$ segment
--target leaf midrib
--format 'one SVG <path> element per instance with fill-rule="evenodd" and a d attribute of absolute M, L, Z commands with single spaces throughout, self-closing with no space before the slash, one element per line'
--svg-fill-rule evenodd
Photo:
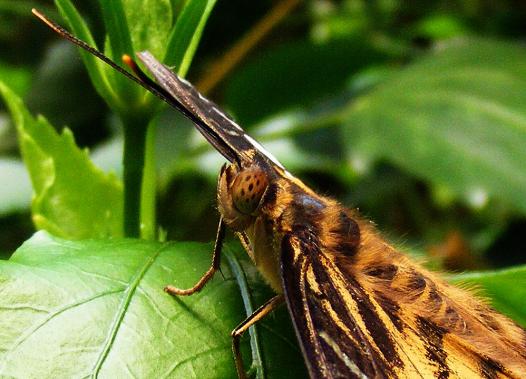
<path fill-rule="evenodd" d="M 78 306 L 102 297 L 123 291 L 120 288 L 116 290 L 99 293 L 86 299 L 81 299 L 81 300 L 58 309 L 46 317 L 40 322 L 36 325 L 35 325 L 20 337 L 14 344 L 14 345 L 7 350 L 7 354 L 4 358 L 4 364 L 0 366 L 0 375 L 5 368 L 6 363 L 9 361 L 9 356 L 21 345 L 31 336 L 38 330 L 45 325 L 54 318 L 63 313 Z"/>
<path fill-rule="evenodd" d="M 146 260 L 140 271 L 132 279 L 123 294 L 123 298 L 113 321 L 102 350 L 93 368 L 91 377 L 97 377 L 112 347 L 123 320 L 133 297 L 141 281 L 149 269 L 165 247 L 161 247 Z"/>

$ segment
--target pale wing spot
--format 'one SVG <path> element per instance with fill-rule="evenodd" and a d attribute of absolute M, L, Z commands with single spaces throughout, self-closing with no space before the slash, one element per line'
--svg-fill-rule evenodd
<path fill-rule="evenodd" d="M 251 137 L 249 135 L 245 134 L 245 138 L 261 153 L 271 160 L 271 161 L 279 167 L 283 169 L 284 169 L 283 165 L 269 152 L 260 144 L 255 140 Z"/>
<path fill-rule="evenodd" d="M 240 137 L 240 135 L 238 131 L 236 130 L 228 129 L 224 129 L 221 131 L 225 132 L 230 135 L 234 137 Z"/>
<path fill-rule="evenodd" d="M 322 295 L 322 292 L 315 277 L 313 270 L 311 266 L 309 266 L 309 268 L 306 273 L 306 280 L 309 284 L 311 288 L 312 291 L 319 295 Z"/>
<path fill-rule="evenodd" d="M 194 88 L 192 84 L 190 82 L 183 78 L 178 76 L 179 80 L 188 87 L 190 88 Z"/>
<path fill-rule="evenodd" d="M 207 103 L 210 103 L 210 101 L 199 92 L 197 92 L 198 97 L 203 101 Z"/>
<path fill-rule="evenodd" d="M 297 264 L 298 259 L 303 256 L 299 247 L 296 241 L 293 241 L 294 245 L 293 246 L 293 264 Z M 306 264 L 302 263 L 302 270 L 303 272 L 303 268 L 305 265 Z"/>
<path fill-rule="evenodd" d="M 364 374 L 352 360 L 344 353 L 341 350 L 337 343 L 324 331 L 319 331 L 319 335 L 333 350 L 342 360 L 352 373 L 359 378 L 364 379 L 368 379 L 368 376 Z"/>
<path fill-rule="evenodd" d="M 289 171 L 285 169 L 284 172 L 285 176 L 292 179 L 298 179 L 293 175 L 289 172 Z"/>
<path fill-rule="evenodd" d="M 338 314 L 334 309 L 332 306 L 331 302 L 327 300 L 322 301 L 323 308 L 330 316 L 330 317 L 340 329 L 341 331 L 345 333 L 346 337 L 350 339 L 354 344 L 356 346 L 360 346 L 360 342 L 354 337 L 351 331 L 347 326 L 341 319 Z"/>

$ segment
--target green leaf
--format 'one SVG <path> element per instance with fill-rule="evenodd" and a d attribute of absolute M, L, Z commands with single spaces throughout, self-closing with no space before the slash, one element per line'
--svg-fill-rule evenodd
<path fill-rule="evenodd" d="M 130 34 L 133 45 L 135 51 L 149 50 L 156 57 L 161 58 L 165 53 L 167 46 L 167 42 L 174 23 L 174 13 L 170 0 L 122 0 L 123 5 L 127 20 Z M 111 36 L 111 32 L 108 28 L 107 33 Z M 107 1 L 102 0 L 101 5 Z"/>
<path fill-rule="evenodd" d="M 84 238 L 98 236 L 122 236 L 122 185 L 114 175 L 107 175 L 94 166 L 89 159 L 87 151 L 81 150 L 76 146 L 71 132 L 65 128 L 60 136 L 51 125 L 41 116 L 34 120 L 21 101 L 10 89 L 0 82 L 0 92 L 6 101 L 16 125 L 24 161 L 29 172 L 34 192 L 32 207 L 33 220 L 37 228 L 47 230 L 56 235 L 71 238 Z"/>
<path fill-rule="evenodd" d="M 174 298 L 163 292 L 163 286 L 169 283 L 185 287 L 193 284 L 210 263 L 210 246 L 189 243 L 163 244 L 132 240 L 94 241 L 70 242 L 39 232 L 21 247 L 8 262 L 0 262 L 0 279 L 2 296 L 0 300 L 0 377 L 84 377 L 89 376 L 120 377 L 124 374 L 137 377 L 233 377 L 235 372 L 230 347 L 230 332 L 238 321 L 228 313 L 231 309 L 243 310 L 235 281 L 217 278 L 199 294 L 184 298 Z"/>
<path fill-rule="evenodd" d="M 188 0 L 178 18 L 167 43 L 166 54 L 163 60 L 165 64 L 177 67 L 177 71 L 180 76 L 185 76 L 189 68 L 208 19 L 217 0 Z"/>
<path fill-rule="evenodd" d="M 231 348 L 230 332 L 243 318 L 243 306 L 238 287 L 227 264 L 222 266 L 223 278 L 218 274 L 200 293 L 187 297 L 173 297 L 162 291 L 166 283 L 185 288 L 194 284 L 210 265 L 212 245 L 193 243 L 163 243 L 127 239 L 68 241 L 39 232 L 17 250 L 9 261 L 0 264 L 0 377 L 37 377 L 41 378 L 97 376 L 104 377 L 131 377 L 228 378 L 236 377 Z M 271 317 L 263 329 L 267 345 L 265 358 L 271 362 L 275 359 L 288 362 L 289 366 L 273 366 L 269 373 L 275 372 L 281 367 L 289 367 L 289 371 L 271 377 L 305 377 L 299 352 L 282 334 L 274 335 L 275 322 L 283 322 L 284 306 L 276 318 Z M 243 347 L 245 354 L 248 338 L 243 338 Z M 290 321 L 286 326 L 290 330 Z"/>
<path fill-rule="evenodd" d="M 18 67 L 14 67 L 0 61 L 0 76 L 6 85 L 19 95 L 24 95 L 29 87 L 32 75 L 28 68 Z"/>
<path fill-rule="evenodd" d="M 113 109 L 122 109 L 120 101 L 106 75 L 106 69 L 105 65 L 92 55 L 80 49 L 79 49 L 81 56 L 89 74 L 91 81 L 99 94 Z M 75 36 L 81 39 L 96 49 L 95 42 L 84 20 L 73 5 L 70 0 L 55 0 L 55 3 L 62 16 L 68 24 Z"/>
<path fill-rule="evenodd" d="M 102 13 L 106 30 L 106 36 L 104 53 L 113 58 L 114 61 L 120 63 L 124 54 L 134 57 L 134 50 L 127 21 L 121 0 L 117 0 L 105 1 L 103 0 L 98 2 Z M 104 69 L 111 83 L 113 90 L 117 95 L 123 106 L 115 110 L 125 114 L 128 111 L 126 107 L 135 102 L 138 97 L 142 97 L 144 91 L 122 75 L 111 68 L 105 65 Z"/>
<path fill-rule="evenodd" d="M 125 54 L 133 55 L 134 51 L 131 36 L 122 2 L 121 0 L 112 0 L 110 1 L 99 1 L 99 3 L 105 23 L 106 32 L 111 48 L 112 56 L 114 60 L 120 59 Z"/>
<path fill-rule="evenodd" d="M 461 274 L 457 275 L 452 278 L 453 282 L 459 284 L 470 284 L 482 289 L 482 295 L 487 296 L 490 300 L 493 307 L 497 310 L 510 317 L 526 328 L 526 265 L 502 270 L 487 272 L 477 272 Z"/>
<path fill-rule="evenodd" d="M 361 162 L 376 159 L 386 159 L 411 173 L 436 185 L 444 186 L 474 206 L 481 207 L 492 197 L 499 200 L 526 215 L 526 171 L 523 166 L 526 161 L 526 70 L 526 52 L 522 46 L 496 41 L 477 39 L 465 39 L 451 42 L 379 85 L 375 90 L 351 103 L 341 114 L 350 162 Z"/>
<path fill-rule="evenodd" d="M 18 160 L 6 158 L 0 158 L 0 177 L 3 184 L 0 187 L 0 215 L 3 215 L 18 211 L 26 210 L 29 208 L 31 197 L 31 184 L 26 170 L 23 163 Z"/>

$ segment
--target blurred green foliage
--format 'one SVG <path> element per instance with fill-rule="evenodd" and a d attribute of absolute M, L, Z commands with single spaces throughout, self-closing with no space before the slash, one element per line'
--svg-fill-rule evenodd
<path fill-rule="evenodd" d="M 489 270 L 526 263 L 522 237 L 526 230 L 526 47 L 526 6 L 518 1 L 488 1 L 306 0 L 236 67 L 210 95 L 283 162 L 288 169 L 321 193 L 333 196 L 375 221 L 390 239 L 406 247 L 411 254 L 425 256 L 431 266 L 451 270 Z M 28 340 L 39 337 L 26 331 L 24 322 L 38 322 L 40 311 L 76 305 L 75 291 L 37 306 L 10 286 L 19 277 L 22 289 L 33 282 L 32 269 L 38 268 L 43 292 L 70 285 L 65 267 L 88 268 L 92 287 L 103 286 L 111 255 L 102 237 L 122 235 L 122 127 L 132 115 L 156 125 L 154 148 L 157 225 L 170 241 L 211 241 L 216 233 L 215 178 L 223 160 L 178 113 L 161 107 L 151 96 L 90 58 L 86 58 L 97 93 L 84 69 L 75 48 L 44 28 L 29 12 L 35 6 L 65 24 L 50 1 L 0 1 L 0 79 L 3 98 L 0 115 L 0 257 L 7 258 L 28 239 L 12 259 L 0 265 L 0 285 L 9 285 L 8 312 Z M 211 65 L 276 3 L 272 1 L 218 0 L 203 33 L 203 27 L 214 1 L 126 0 L 129 31 L 119 23 L 119 8 L 113 0 L 100 10 L 96 1 L 75 2 L 93 35 L 86 34 L 75 20 L 68 20 L 82 36 L 103 46 L 116 59 L 124 52 L 148 48 L 196 81 L 208 75 Z M 523 324 L 526 319 L 524 288 L 526 275 L 523 266 L 506 270 L 464 274 L 456 279 L 482 286 L 497 308 Z M 133 276 L 154 249 L 188 250 L 187 244 L 165 246 L 120 239 L 118 265 L 131 264 L 111 283 L 134 289 L 151 286 L 152 279 Z M 197 254 L 184 262 L 168 262 L 165 267 L 193 267 L 189 285 L 205 270 L 207 260 Z M 263 339 L 288 332 L 275 329 L 287 319 L 283 313 L 264 327 Z M 154 305 L 139 315 L 146 319 L 164 315 L 156 306 L 167 299 L 156 293 L 149 299 Z M 230 304 L 226 331 L 239 321 L 242 303 Z M 40 233 L 29 239 L 37 228 L 67 239 L 100 238 L 90 242 L 70 242 Z M 241 259 L 250 286 L 263 286 Z M 233 253 L 225 277 L 243 281 L 236 273 Z M 252 336 L 252 356 L 269 348 L 265 341 L 256 347 Z M 215 317 L 215 304 L 204 294 L 205 304 L 214 304 L 204 317 Z M 120 314 L 133 320 L 136 314 L 126 304 Z M 171 282 L 179 276 L 165 270 L 159 278 Z M 138 348 L 152 342 L 147 334 L 136 340 Z M 166 306 L 170 314 L 179 312 L 182 302 Z M 263 288 L 254 302 L 259 304 L 269 292 Z M 221 345 L 219 359 L 227 359 L 228 349 Z M 57 276 L 57 283 L 41 274 L 48 271 Z M 63 260 L 49 255 L 58 249 L 64 254 Z M 115 315 L 109 311 L 102 322 L 110 322 Z M 142 297 L 129 294 L 128 300 L 141 302 Z M 103 17 L 108 29 L 111 38 L 105 39 Z M 264 368 L 270 373 L 284 362 Z M 15 373 L 20 361 L 9 361 Z M 32 202 L 28 172 L 35 192 Z M 105 106 L 99 94 L 109 103 L 113 110 Z M 207 250 L 201 244 L 191 250 Z M 21 152 L 28 167 L 24 171 Z M 47 120 L 32 115 L 43 114 Z"/>

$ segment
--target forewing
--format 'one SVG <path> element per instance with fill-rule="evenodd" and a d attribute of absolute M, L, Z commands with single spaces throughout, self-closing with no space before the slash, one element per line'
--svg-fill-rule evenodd
<path fill-rule="evenodd" d="M 158 61 L 148 52 L 139 52 L 137 56 L 153 76 L 157 84 L 165 91 L 170 103 L 181 111 L 194 122 L 197 128 L 210 143 L 230 161 L 239 163 L 243 167 L 248 167 L 255 162 L 276 165 L 283 170 L 283 166 L 275 158 L 256 141 L 246 134 L 244 130 L 227 115 L 214 103 L 203 96 L 188 82 L 177 75 L 167 67 Z"/>
<path fill-rule="evenodd" d="M 316 237 L 305 229 L 300 229 L 284 237 L 282 249 L 281 268 L 283 285 L 288 307 L 312 378 L 360 378 L 387 377 L 386 365 L 364 334 L 364 327 L 356 320 L 339 294 L 338 284 L 331 276 L 330 268 L 319 259 L 323 255 Z M 367 297 L 360 288 L 352 289 L 356 298 L 367 301 Z"/>

